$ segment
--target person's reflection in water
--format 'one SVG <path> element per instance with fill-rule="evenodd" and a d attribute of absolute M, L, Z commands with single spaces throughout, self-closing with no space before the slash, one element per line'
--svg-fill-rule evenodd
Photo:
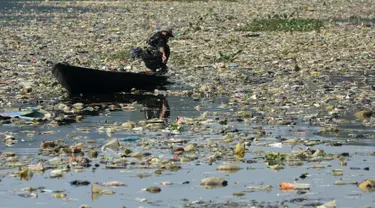
<path fill-rule="evenodd" d="M 170 109 L 166 97 L 162 96 L 158 96 L 146 100 L 144 104 L 144 108 L 145 116 L 147 120 L 154 119 L 166 120 L 170 115 Z"/>
<path fill-rule="evenodd" d="M 94 95 L 89 95 L 77 97 L 72 97 L 71 100 L 74 104 L 76 102 L 88 103 L 92 104 L 93 102 L 98 104 L 103 103 L 109 104 L 109 103 L 113 104 L 124 103 L 131 103 L 136 102 L 142 105 L 146 120 L 155 119 L 162 119 L 165 123 L 170 115 L 170 110 L 167 99 L 164 95 L 153 95 L 131 94 L 120 94 L 114 93 L 116 94 Z"/>

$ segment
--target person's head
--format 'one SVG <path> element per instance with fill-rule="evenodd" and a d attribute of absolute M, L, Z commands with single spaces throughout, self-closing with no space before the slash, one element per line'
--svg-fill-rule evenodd
<path fill-rule="evenodd" d="M 171 27 L 163 27 L 161 30 L 162 34 L 167 36 L 169 38 L 170 37 L 174 37 L 173 32 Z"/>

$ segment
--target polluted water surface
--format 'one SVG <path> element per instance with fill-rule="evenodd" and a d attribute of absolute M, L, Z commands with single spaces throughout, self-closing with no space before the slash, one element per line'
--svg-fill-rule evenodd
<path fill-rule="evenodd" d="M 219 108 L 223 103 L 178 97 L 152 96 L 133 96 L 120 96 L 130 104 L 119 110 L 108 110 L 96 115 L 84 117 L 81 122 L 54 127 L 43 125 L 35 127 L 22 127 L 10 124 L 1 126 L 1 133 L 12 132 L 18 142 L 10 146 L 2 146 L 2 176 L 0 184 L 4 207 L 36 206 L 78 207 L 83 204 L 90 204 L 94 206 L 162 206 L 185 204 L 199 206 L 230 203 L 245 207 L 249 205 L 258 206 L 302 205 L 309 206 L 323 204 L 337 198 L 348 204 L 356 200 L 371 203 L 371 189 L 364 191 L 357 187 L 364 178 L 371 178 L 372 161 L 374 144 L 371 140 L 361 140 L 367 144 L 348 143 L 344 140 L 320 135 L 319 129 L 302 123 L 294 126 L 273 126 L 239 122 L 232 108 Z M 160 116 L 163 111 L 163 104 L 167 109 L 164 117 L 177 123 L 169 122 L 168 127 L 157 127 L 163 122 Z M 242 149 L 243 153 L 237 158 L 238 149 Z M 202 112 L 195 110 L 197 105 L 201 106 Z"/>
<path fill-rule="evenodd" d="M 250 3 L 246 0 L 188 1 L 0 1 L 0 111 L 0 207 L 248 207 L 371 207 L 374 203 L 374 125 L 375 84 L 374 79 L 374 5 L 372 1 L 297 2 L 265 0 Z M 54 63 L 65 62 L 74 65 L 108 71 L 144 72 L 145 68 L 140 61 L 129 57 L 129 50 L 143 46 L 146 38 L 162 26 L 173 24 L 175 36 L 170 42 L 172 52 L 166 74 L 173 83 L 165 90 L 125 93 L 73 97 L 52 76 L 51 69 Z"/>

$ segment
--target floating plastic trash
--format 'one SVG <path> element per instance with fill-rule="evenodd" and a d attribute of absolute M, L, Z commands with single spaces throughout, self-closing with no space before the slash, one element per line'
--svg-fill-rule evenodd
<path fill-rule="evenodd" d="M 130 136 L 120 139 L 120 141 L 127 142 L 133 142 L 138 140 L 141 138 L 138 136 Z"/>

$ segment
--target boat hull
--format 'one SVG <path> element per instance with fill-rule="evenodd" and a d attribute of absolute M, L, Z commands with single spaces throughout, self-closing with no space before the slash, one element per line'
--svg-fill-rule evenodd
<path fill-rule="evenodd" d="M 156 89 L 165 89 L 165 85 L 169 84 L 167 76 L 158 75 L 142 73 L 120 72 L 115 72 L 99 70 L 87 68 L 68 65 L 69 64 L 58 63 L 53 66 L 52 73 L 60 84 L 72 94 L 83 93 L 105 93 L 124 92 L 128 92 L 134 89 L 148 91 Z"/>

